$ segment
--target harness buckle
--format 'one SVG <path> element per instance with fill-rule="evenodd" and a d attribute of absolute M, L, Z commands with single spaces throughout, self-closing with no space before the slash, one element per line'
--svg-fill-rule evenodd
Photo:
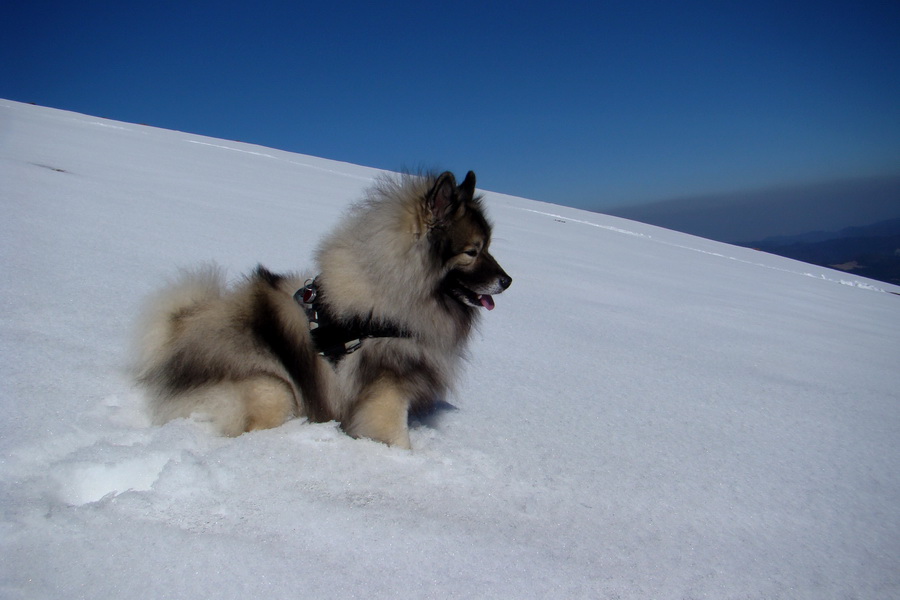
<path fill-rule="evenodd" d="M 305 281 L 305 285 L 300 291 L 302 292 L 301 299 L 304 304 L 311 305 L 314 301 L 317 296 L 317 291 L 314 279 L 309 279 Z"/>

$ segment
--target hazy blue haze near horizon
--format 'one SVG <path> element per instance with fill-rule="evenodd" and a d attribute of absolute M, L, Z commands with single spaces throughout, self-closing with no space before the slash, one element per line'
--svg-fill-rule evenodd
<path fill-rule="evenodd" d="M 743 243 L 762 240 L 769 237 L 786 236 L 815 232 L 835 233 L 848 227 L 866 226 L 900 217 L 900 176 L 825 181 L 820 183 L 679 198 L 638 205 L 613 207 L 599 211 L 608 214 L 730 243 Z"/>
<path fill-rule="evenodd" d="M 555 203 L 598 210 L 676 198 L 723 196 L 840 180 L 875 181 L 900 175 L 900 2 L 760 2 L 742 6 L 714 2 L 654 3 L 455 3 L 441 7 L 403 1 L 387 6 L 358 2 L 330 5 L 299 2 L 241 3 L 58 3 L 37 1 L 8 7 L 0 27 L 0 97 L 133 122 L 257 144 L 390 170 L 433 166 L 461 172 L 476 169 L 482 188 Z"/>

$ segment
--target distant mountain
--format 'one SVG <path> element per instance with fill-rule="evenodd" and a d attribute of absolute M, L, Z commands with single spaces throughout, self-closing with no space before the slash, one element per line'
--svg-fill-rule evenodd
<path fill-rule="evenodd" d="M 822 266 L 830 267 L 873 279 L 895 284 L 900 283 L 900 218 L 880 222 L 867 226 L 846 228 L 836 232 L 819 231 L 790 236 L 775 236 L 759 241 L 738 244 L 782 256 Z"/>
<path fill-rule="evenodd" d="M 862 276 L 896 284 L 900 283 L 900 175 L 838 181 L 753 191 L 675 199 L 649 204 L 608 209 L 600 212 L 714 240 L 757 249 L 814 264 L 839 269 Z"/>
<path fill-rule="evenodd" d="M 849 227 L 836 231 L 816 231 L 794 235 L 767 237 L 761 241 L 747 242 L 738 242 L 737 245 L 748 247 L 759 247 L 763 245 L 770 247 L 788 246 L 798 244 L 811 244 L 839 239 L 854 238 L 873 238 L 891 236 L 900 233 L 900 218 L 881 221 L 870 225 Z"/>

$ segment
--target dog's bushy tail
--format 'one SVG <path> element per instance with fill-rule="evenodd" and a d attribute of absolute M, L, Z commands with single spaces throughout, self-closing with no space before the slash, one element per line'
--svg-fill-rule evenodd
<path fill-rule="evenodd" d="M 208 304 L 222 298 L 227 288 L 226 279 L 223 269 L 213 263 L 194 269 L 180 271 L 177 276 L 159 291 L 147 299 L 142 309 L 135 333 L 132 354 L 132 369 L 136 378 L 140 381 L 168 358 L 169 346 L 173 338 L 177 317 L 191 311 L 193 307 Z"/>

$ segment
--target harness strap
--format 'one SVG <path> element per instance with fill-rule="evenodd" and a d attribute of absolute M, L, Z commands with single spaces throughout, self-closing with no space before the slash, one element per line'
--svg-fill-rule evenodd
<path fill-rule="evenodd" d="M 333 363 L 336 363 L 345 356 L 354 352 L 360 348 L 364 340 L 372 338 L 410 338 L 410 334 L 398 326 L 390 324 L 373 323 L 371 319 L 362 319 L 355 317 L 349 321 L 337 321 L 321 300 L 316 278 L 306 281 L 304 286 L 295 292 L 294 299 L 305 311 L 309 324 L 312 339 L 319 353 Z"/>

